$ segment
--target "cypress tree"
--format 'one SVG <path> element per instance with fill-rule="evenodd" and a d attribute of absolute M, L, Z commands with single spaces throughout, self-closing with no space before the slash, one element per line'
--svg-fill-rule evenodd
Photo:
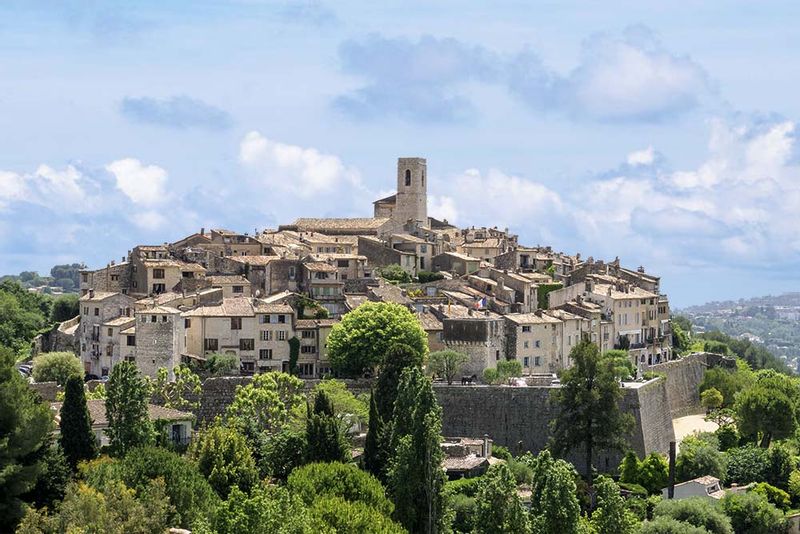
<path fill-rule="evenodd" d="M 308 446 L 306 459 L 310 462 L 346 462 L 350 460 L 348 444 L 335 414 L 332 402 L 325 391 L 320 391 L 315 398 L 313 412 L 308 405 L 308 413 L 306 435 Z"/>
<path fill-rule="evenodd" d="M 370 399 L 370 409 L 369 414 L 368 429 L 365 442 L 364 455 L 364 465 L 365 469 L 381 481 L 385 482 L 385 473 L 386 459 L 383 453 L 384 449 L 381 445 L 384 435 L 384 431 L 385 425 L 378 411 L 375 388 L 373 388 Z"/>
<path fill-rule="evenodd" d="M 148 402 L 150 391 L 148 384 L 141 376 L 134 363 L 130 362 L 119 362 L 113 369 L 108 383 L 106 405 L 106 411 L 109 424 L 108 433 L 111 450 L 115 455 L 122 456 L 130 449 L 139 446 L 153 444 L 155 431 L 148 415 Z"/>
<path fill-rule="evenodd" d="M 91 427 L 92 423 L 87 405 L 83 381 L 78 377 L 69 377 L 66 384 L 64 402 L 61 409 L 60 420 L 60 443 L 70 467 L 74 470 L 80 461 L 94 459 L 97 455 L 98 449 L 96 439 Z"/>

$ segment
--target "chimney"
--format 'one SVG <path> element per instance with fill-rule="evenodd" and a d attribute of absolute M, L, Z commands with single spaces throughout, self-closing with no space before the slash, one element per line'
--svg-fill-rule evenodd
<path fill-rule="evenodd" d="M 490 439 L 489 438 L 488 434 L 484 434 L 483 439 L 483 456 L 487 458 L 491 457 L 491 447 L 492 443 Z"/>
<path fill-rule="evenodd" d="M 95 292 L 93 288 L 91 289 L 89 289 L 89 298 L 94 298 L 94 296 Z"/>
<path fill-rule="evenodd" d="M 114 266 L 115 265 L 115 261 L 113 260 L 111 260 L 110 265 L 110 266 Z"/>
<path fill-rule="evenodd" d="M 205 229 L 206 228 L 202 227 L 201 226 L 200 235 L 204 235 L 205 233 Z"/>
<path fill-rule="evenodd" d="M 670 441 L 669 446 L 669 461 L 668 484 L 668 499 L 673 499 L 674 497 L 675 478 L 676 458 L 676 441 Z"/>

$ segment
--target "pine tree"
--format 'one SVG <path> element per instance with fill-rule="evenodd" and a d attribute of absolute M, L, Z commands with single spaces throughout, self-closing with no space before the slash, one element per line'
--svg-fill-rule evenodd
<path fill-rule="evenodd" d="M 308 406 L 308 413 L 306 430 L 307 444 L 307 461 L 312 462 L 347 462 L 350 458 L 350 452 L 349 447 L 335 414 L 332 402 L 324 391 L 320 391 L 315 397 L 313 411 Z"/>
<path fill-rule="evenodd" d="M 385 424 L 378 411 L 375 389 L 373 389 L 371 394 L 368 427 L 365 443 L 364 454 L 364 468 L 380 480 L 385 482 L 385 465 L 386 467 L 385 449 L 381 444 L 384 439 L 385 431 Z"/>
<path fill-rule="evenodd" d="M 0 524 L 12 530 L 22 513 L 22 504 L 19 497 L 33 488 L 42 469 L 40 452 L 47 442 L 47 438 L 53 427 L 53 420 L 49 408 L 41 402 L 33 391 L 14 368 L 14 355 L 11 350 L 0 347 Z"/>
<path fill-rule="evenodd" d="M 441 448 L 441 409 L 434 395 L 431 380 L 423 375 L 420 367 L 408 367 L 401 374 L 390 433 L 390 440 L 392 455 L 389 463 L 388 484 L 395 506 L 394 517 L 411 532 L 434 533 L 442 529 L 444 521 L 444 501 L 442 493 L 446 476 L 440 466 L 444 457 Z"/>
<path fill-rule="evenodd" d="M 148 410 L 149 386 L 136 367 L 133 362 L 120 362 L 114 366 L 108 384 L 106 406 L 106 410 L 109 427 L 107 432 L 111 450 L 115 455 L 122 456 L 131 448 L 151 444 L 154 440 L 155 434 L 153 426 L 149 419 Z"/>
<path fill-rule="evenodd" d="M 77 377 L 70 377 L 66 384 L 64 402 L 61 409 L 60 418 L 60 443 L 69 464 L 73 470 L 77 467 L 78 462 L 95 458 L 98 450 L 96 438 L 92 430 L 92 422 L 87 406 L 83 381 Z"/>

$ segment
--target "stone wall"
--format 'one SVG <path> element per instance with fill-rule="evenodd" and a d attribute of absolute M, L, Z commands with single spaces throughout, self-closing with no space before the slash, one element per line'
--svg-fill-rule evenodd
<path fill-rule="evenodd" d="M 28 385 L 40 396 L 43 401 L 48 402 L 55 402 L 57 394 L 61 389 L 56 382 L 43 382 L 39 383 L 35 382 Z"/>
<path fill-rule="evenodd" d="M 687 415 L 703 413 L 705 409 L 700 405 L 699 388 L 707 368 L 720 365 L 725 366 L 730 366 L 731 362 L 719 355 L 707 353 L 695 353 L 680 359 L 649 366 L 642 367 L 642 372 L 651 371 L 665 375 L 667 386 L 667 393 L 669 410 L 673 418 L 681 417 Z"/>

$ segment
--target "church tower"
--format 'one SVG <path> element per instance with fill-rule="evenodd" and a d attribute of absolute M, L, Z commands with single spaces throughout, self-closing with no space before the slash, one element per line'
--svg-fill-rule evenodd
<path fill-rule="evenodd" d="M 410 220 L 418 221 L 422 225 L 428 225 L 427 208 L 427 183 L 426 158 L 398 158 L 397 169 L 397 188 L 396 203 L 392 215 L 395 226 L 401 227 Z"/>

